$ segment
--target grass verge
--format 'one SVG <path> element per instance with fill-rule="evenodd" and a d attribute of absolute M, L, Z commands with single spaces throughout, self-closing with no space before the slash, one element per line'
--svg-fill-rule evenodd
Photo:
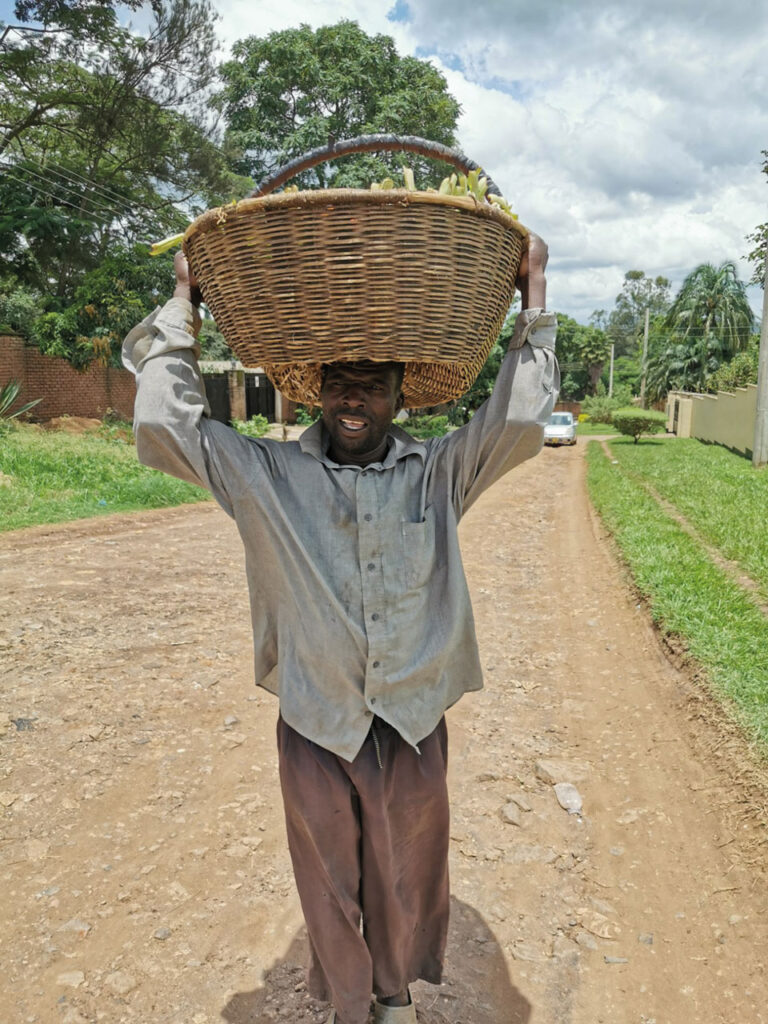
<path fill-rule="evenodd" d="M 584 421 L 577 425 L 577 436 L 604 435 L 617 435 L 618 431 L 612 424 L 588 421 Z"/>
<path fill-rule="evenodd" d="M 661 497 L 668 501 L 711 543 L 727 558 L 739 564 L 756 582 L 764 600 L 768 600 L 768 530 L 764 524 L 768 504 L 768 473 L 755 471 L 750 462 L 720 446 L 704 444 L 694 438 L 652 442 L 644 441 L 637 445 L 621 441 L 611 442 L 611 449 L 622 468 L 636 474 L 654 488 Z"/>
<path fill-rule="evenodd" d="M 209 496 L 201 489 L 142 466 L 137 460 L 135 447 L 120 440 L 91 434 L 76 435 L 43 431 L 21 426 L 4 433 L 0 439 L 0 532 L 36 525 L 60 522 L 112 513 L 168 506 L 204 500 Z"/>
<path fill-rule="evenodd" d="M 588 485 L 592 501 L 618 544 L 641 593 L 647 598 L 654 619 L 663 633 L 681 637 L 690 653 L 705 670 L 713 690 L 764 755 L 768 754 L 768 645 L 765 641 L 767 626 L 765 618 L 739 585 L 710 561 L 703 547 L 680 527 L 639 484 L 608 459 L 598 444 L 587 446 Z"/>

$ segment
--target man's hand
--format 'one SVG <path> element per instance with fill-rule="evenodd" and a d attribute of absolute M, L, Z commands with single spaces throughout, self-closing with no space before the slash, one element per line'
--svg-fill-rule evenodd
<path fill-rule="evenodd" d="M 190 269 L 184 253 L 180 251 L 176 255 L 174 261 L 174 268 L 176 275 L 176 286 L 173 295 L 187 300 L 197 307 L 202 302 L 202 296 L 196 279 Z"/>
<path fill-rule="evenodd" d="M 521 293 L 522 309 L 535 308 L 546 308 L 546 282 L 545 271 L 548 260 L 548 248 L 545 242 L 536 234 L 530 233 L 527 240 L 527 245 L 523 252 L 516 282 L 517 287 Z"/>

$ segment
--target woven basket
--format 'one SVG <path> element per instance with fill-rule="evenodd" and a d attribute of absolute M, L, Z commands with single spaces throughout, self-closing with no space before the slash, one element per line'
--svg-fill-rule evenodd
<path fill-rule="evenodd" d="M 514 282 L 528 231 L 501 210 L 471 197 L 452 197 L 423 192 L 334 189 L 260 196 L 206 213 L 187 228 L 183 246 L 206 303 L 232 349 L 246 366 L 262 366 L 277 389 L 293 401 L 318 404 L 323 363 L 359 360 L 400 361 L 406 364 L 403 388 L 406 407 L 416 408 L 439 404 L 464 393 L 479 373 L 497 336 L 514 295 Z M 374 148 L 420 149 L 469 170 L 476 166 L 461 155 L 424 141 L 387 137 L 345 142 L 294 161 L 261 187 L 262 193 L 328 156 Z"/>

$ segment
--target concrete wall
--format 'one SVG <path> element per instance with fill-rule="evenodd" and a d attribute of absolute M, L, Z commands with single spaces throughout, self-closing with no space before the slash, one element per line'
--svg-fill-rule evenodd
<path fill-rule="evenodd" d="M 714 395 L 704 395 L 681 392 L 670 392 L 667 401 L 667 427 L 681 437 L 694 437 L 700 440 L 719 444 L 751 456 L 754 440 L 757 398 L 757 389 L 755 385 L 748 385 L 733 392 L 719 392 Z M 673 424 L 677 412 L 677 424 Z"/>

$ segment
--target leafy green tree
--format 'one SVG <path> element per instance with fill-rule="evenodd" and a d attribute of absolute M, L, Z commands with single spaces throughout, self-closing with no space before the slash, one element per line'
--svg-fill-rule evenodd
<path fill-rule="evenodd" d="M 67 359 L 74 366 L 82 369 L 95 360 L 104 365 L 120 365 L 120 350 L 123 339 L 130 329 L 172 293 L 175 279 L 172 254 L 155 258 L 149 256 L 145 246 L 113 247 L 98 267 L 86 274 L 75 293 L 73 302 L 60 312 L 49 312 L 38 318 L 33 327 L 33 338 L 45 353 Z"/>
<path fill-rule="evenodd" d="M 728 362 L 719 367 L 707 380 L 707 391 L 714 392 L 721 390 L 728 391 L 744 387 L 750 384 L 757 385 L 759 358 L 759 346 L 756 338 L 747 349 L 738 353 Z"/>
<path fill-rule="evenodd" d="M 594 395 L 604 367 L 610 353 L 610 345 L 605 331 L 594 325 L 583 325 L 562 313 L 557 313 L 558 325 L 556 349 L 562 372 L 570 376 L 577 386 L 576 393 Z"/>
<path fill-rule="evenodd" d="M 747 239 L 754 247 L 747 256 L 753 267 L 753 274 L 750 282 L 764 287 L 768 284 L 765 279 L 765 262 L 768 249 L 768 222 L 756 227 L 755 231 L 748 235 Z M 762 170 L 768 176 L 768 149 L 761 152 L 764 159 Z"/>
<path fill-rule="evenodd" d="M 314 30 L 308 25 L 241 40 L 233 48 L 233 58 L 220 68 L 224 86 L 218 100 L 228 125 L 227 140 L 242 154 L 236 169 L 259 180 L 304 152 L 347 137 L 382 132 L 418 135 L 453 146 L 459 107 L 440 72 L 426 61 L 398 55 L 392 38 L 385 35 L 368 36 L 355 22 L 346 21 Z M 295 178 L 301 187 L 364 186 L 398 172 L 405 159 L 400 155 L 381 156 L 369 154 L 345 158 L 333 165 L 324 164 Z M 408 154 L 407 161 L 422 184 L 435 178 L 422 158 Z"/>
<path fill-rule="evenodd" d="M 666 314 L 669 304 L 670 281 L 661 275 L 651 279 L 642 270 L 631 270 L 626 272 L 621 291 L 616 298 L 614 308 L 609 314 L 602 310 L 593 312 L 592 322 L 605 330 L 610 343 L 615 344 L 615 356 L 635 356 L 643 335 L 646 309 L 648 310 L 651 324 L 658 318 Z"/>
<path fill-rule="evenodd" d="M 18 16 L 45 18 L 41 31 L 22 25 L 7 34 L 0 56 L 0 72 L 5 86 L 0 96 L 0 253 L 17 280 L 51 296 L 51 308 L 61 310 L 71 299 L 82 274 L 96 267 L 114 241 L 130 245 L 139 240 L 157 238 L 183 227 L 195 210 L 230 197 L 234 187 L 244 190 L 228 170 L 225 156 L 213 142 L 200 106 L 214 74 L 214 15 L 206 0 L 157 0 L 151 4 L 153 21 L 143 37 L 120 25 L 111 4 L 92 1 L 18 3 Z"/>

